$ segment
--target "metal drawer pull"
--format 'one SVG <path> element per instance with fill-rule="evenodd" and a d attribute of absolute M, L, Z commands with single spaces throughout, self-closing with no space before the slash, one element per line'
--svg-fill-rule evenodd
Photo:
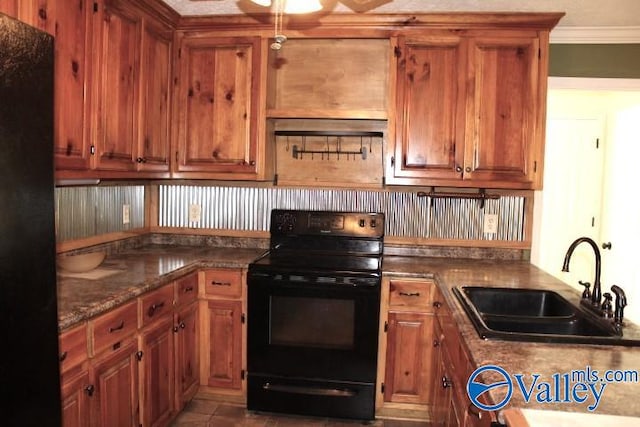
<path fill-rule="evenodd" d="M 352 397 L 357 395 L 357 391 L 346 389 L 333 389 L 310 387 L 287 385 L 276 385 L 269 383 L 265 383 L 262 388 L 265 390 L 309 395 L 324 396 L 347 397 Z"/>
<path fill-rule="evenodd" d="M 191 286 L 184 288 L 184 290 L 185 294 L 187 292 L 191 292 L 195 289 L 194 288 L 193 286 Z"/>
<path fill-rule="evenodd" d="M 399 295 L 403 296 L 412 297 L 419 297 L 420 295 L 420 293 L 418 292 L 399 292 Z"/>
<path fill-rule="evenodd" d="M 148 316 L 151 317 L 154 315 L 156 310 L 161 308 L 164 307 L 164 302 L 162 302 L 155 304 L 155 303 L 150 306 L 148 312 Z"/>
<path fill-rule="evenodd" d="M 222 282 L 212 281 L 211 284 L 217 286 L 231 286 L 231 283 L 229 282 Z"/>
<path fill-rule="evenodd" d="M 438 301 L 436 301 L 433 303 L 433 307 L 437 309 L 439 309 L 442 305 L 442 303 Z"/>
<path fill-rule="evenodd" d="M 125 321 L 123 319 L 118 326 L 114 327 L 110 327 L 109 329 L 109 333 L 113 333 L 114 332 L 123 329 Z"/>
<path fill-rule="evenodd" d="M 66 359 L 68 354 L 67 351 L 65 351 L 61 353 L 59 357 L 59 361 L 62 362 Z"/>

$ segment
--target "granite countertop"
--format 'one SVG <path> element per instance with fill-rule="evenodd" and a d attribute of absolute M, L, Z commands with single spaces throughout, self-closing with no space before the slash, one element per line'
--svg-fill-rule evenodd
<path fill-rule="evenodd" d="M 265 249 L 196 247 L 165 245 L 148 245 L 142 248 L 129 250 L 108 256 L 98 269 L 107 272 L 116 272 L 99 279 L 83 279 L 73 275 L 58 274 L 58 312 L 59 330 L 65 330 L 82 321 L 98 315 L 150 290 L 157 288 L 185 275 L 202 268 L 246 268 L 248 264 L 263 253 Z"/>
<path fill-rule="evenodd" d="M 576 304 L 580 293 L 526 261 L 396 256 L 385 255 L 383 262 L 383 274 L 411 277 L 435 277 L 448 304 L 475 365 L 480 366 L 491 364 L 500 366 L 511 374 L 524 374 L 526 386 L 532 386 L 531 374 L 540 374 L 540 379 L 549 382 L 555 373 L 565 373 L 589 367 L 603 371 L 607 369 L 634 370 L 640 369 L 640 349 L 621 346 L 533 343 L 481 339 L 451 291 L 453 287 L 463 285 L 542 288 L 554 290 Z M 132 249 L 109 255 L 100 268 L 118 271 L 102 279 L 88 280 L 58 275 L 58 294 L 59 328 L 63 330 L 108 310 L 152 289 L 159 287 L 191 272 L 203 268 L 246 268 L 248 264 L 263 253 L 265 249 L 198 247 L 171 245 L 147 245 L 140 249 Z M 640 416 L 640 405 L 633 404 L 639 390 L 637 382 L 607 384 L 595 413 Z M 515 390 L 507 408 L 516 407 L 585 412 L 594 401 L 591 397 L 582 403 L 546 403 L 528 402 Z M 490 392 L 495 402 L 501 401 L 505 395 L 504 386 Z M 627 325 L 625 331 L 640 335 L 640 329 L 634 325 Z M 534 396 L 541 390 L 534 388 Z"/>

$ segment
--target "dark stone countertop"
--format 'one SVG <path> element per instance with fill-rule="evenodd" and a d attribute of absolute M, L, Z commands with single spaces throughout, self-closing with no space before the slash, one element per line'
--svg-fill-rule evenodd
<path fill-rule="evenodd" d="M 193 271 L 203 268 L 246 268 L 248 264 L 263 253 L 265 249 L 196 247 L 164 245 L 148 245 L 139 249 L 131 249 L 115 254 L 110 254 L 98 268 L 102 270 L 118 270 L 118 272 L 102 279 L 92 280 L 76 278 L 58 274 L 58 310 L 59 330 L 65 330 L 80 322 L 96 316 L 148 291 L 162 286 Z"/>
<path fill-rule="evenodd" d="M 452 311 L 455 320 L 476 366 L 491 364 L 501 366 L 511 374 L 524 374 L 526 386 L 531 386 L 531 374 L 541 374 L 540 381 L 551 381 L 554 373 L 565 373 L 590 367 L 602 371 L 606 369 L 640 370 L 640 348 L 594 345 L 531 343 L 481 339 L 451 291 L 453 287 L 463 285 L 542 288 L 554 290 L 576 304 L 580 293 L 526 261 L 397 256 L 384 256 L 383 266 L 384 274 L 411 277 L 435 277 Z M 117 306 L 139 295 L 163 285 L 200 268 L 246 268 L 250 262 L 263 253 L 265 249 L 194 247 L 175 245 L 147 245 L 140 249 L 132 249 L 109 255 L 100 268 L 122 270 L 103 279 L 89 280 L 58 276 L 58 293 L 59 327 L 63 330 Z M 607 384 L 595 413 L 640 416 L 640 404 L 635 403 L 640 387 L 640 383 L 625 383 Z M 591 396 L 582 404 L 525 402 L 521 394 L 516 389 L 507 407 L 517 407 L 587 412 L 587 406 L 593 403 Z M 495 401 L 501 401 L 505 394 L 503 387 L 490 393 Z M 634 334 L 640 330 L 634 325 L 628 325 Z M 541 390 L 534 388 L 534 396 Z"/>

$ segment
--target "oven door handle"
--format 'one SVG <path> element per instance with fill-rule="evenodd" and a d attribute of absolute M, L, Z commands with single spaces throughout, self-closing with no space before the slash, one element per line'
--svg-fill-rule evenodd
<path fill-rule="evenodd" d="M 357 395 L 357 391 L 346 389 L 325 388 L 315 387 L 295 386 L 291 385 L 273 384 L 267 382 L 261 387 L 267 391 L 273 391 L 300 394 L 321 396 L 350 397 Z"/>

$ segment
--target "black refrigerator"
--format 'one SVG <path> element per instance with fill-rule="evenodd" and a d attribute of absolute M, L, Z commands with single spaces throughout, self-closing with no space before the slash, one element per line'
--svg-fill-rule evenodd
<path fill-rule="evenodd" d="M 60 426 L 61 418 L 56 288 L 53 152 L 53 38 L 49 35 L 0 13 L 0 325 L 0 426 Z"/>

